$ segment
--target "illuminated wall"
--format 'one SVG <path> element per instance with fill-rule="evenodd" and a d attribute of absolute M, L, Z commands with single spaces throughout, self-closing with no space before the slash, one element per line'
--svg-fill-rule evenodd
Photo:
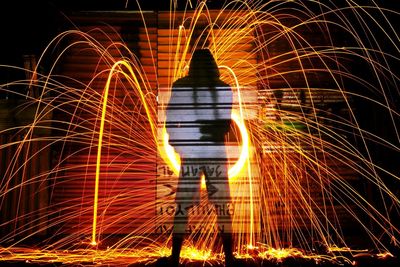
<path fill-rule="evenodd" d="M 141 63 L 148 79 L 142 86 L 157 91 L 156 69 L 157 59 L 157 29 L 152 26 L 153 14 L 146 20 L 148 28 L 144 28 L 137 13 L 117 14 L 104 18 L 101 13 L 88 16 L 79 14 L 73 19 L 79 22 L 80 29 L 89 35 L 84 37 L 79 33 L 69 36 L 67 43 L 82 42 L 75 45 L 62 60 L 59 73 L 77 80 L 66 79 L 66 83 L 81 92 L 85 89 L 89 89 L 87 94 L 82 94 L 80 103 L 66 103 L 66 112 L 55 114 L 56 118 L 73 121 L 67 130 L 73 133 L 88 135 L 90 140 L 68 141 L 66 146 L 57 147 L 58 157 L 63 158 L 58 176 L 62 182 L 55 186 L 51 201 L 57 204 L 52 207 L 64 220 L 63 228 L 70 233 L 75 233 L 78 229 L 85 235 L 91 232 L 93 217 L 93 199 L 95 188 L 96 159 L 99 125 L 99 108 L 101 104 L 104 87 L 110 68 L 117 60 L 136 57 Z M 155 213 L 154 203 L 155 199 L 156 157 L 156 144 L 152 141 L 150 125 L 144 108 L 129 81 L 121 74 L 115 74 L 110 85 L 104 128 L 103 147 L 101 157 L 101 166 L 99 184 L 97 229 L 99 235 L 112 233 L 116 235 L 143 231 L 141 227 L 154 219 Z M 108 48 L 106 55 L 89 44 L 93 40 L 104 48 Z M 132 209 L 142 206 L 140 214 L 132 214 Z M 149 103 L 155 102 L 155 95 L 147 97 Z M 129 46 L 130 52 L 122 46 L 122 42 Z M 99 20 L 110 24 L 111 26 L 101 24 Z M 89 84 L 88 88 L 79 83 Z M 152 231 L 150 227 L 144 231 Z"/>
<path fill-rule="evenodd" d="M 112 145 L 102 151 L 99 195 L 98 224 L 99 234 L 122 234 L 140 232 L 164 232 L 169 230 L 172 209 L 175 175 L 162 159 L 162 155 L 155 153 L 157 145 L 152 138 L 149 122 L 145 118 L 145 111 L 138 98 L 132 98 L 130 84 L 123 75 L 116 74 L 110 89 L 104 139 Z M 159 136 L 161 140 L 165 106 L 169 97 L 169 87 L 173 81 L 185 73 L 172 73 L 177 56 L 189 60 L 189 54 L 174 51 L 180 33 L 183 42 L 187 33 L 178 26 L 183 14 L 177 13 L 174 30 L 170 31 L 169 13 L 145 13 L 146 29 L 139 14 L 127 12 L 123 14 L 113 13 L 105 15 L 100 13 L 78 14 L 72 18 L 87 35 L 76 34 L 70 41 L 90 39 L 105 47 L 110 46 L 109 55 L 101 55 L 86 42 L 76 45 L 62 58 L 58 73 L 66 76 L 65 82 L 74 88 L 84 89 L 88 83 L 92 93 L 84 96 L 78 105 L 66 103 L 66 113 L 53 114 L 55 119 L 70 117 L 74 123 L 67 127 L 70 132 L 83 134 L 92 129 L 90 144 L 96 143 L 97 137 L 99 109 L 108 69 L 115 61 L 124 57 L 135 58 L 141 63 L 146 74 L 146 86 L 152 94 L 147 94 L 147 100 L 158 105 L 157 111 Z M 264 41 L 254 32 L 240 33 L 240 29 L 213 29 L 215 42 L 225 43 L 224 49 L 216 53 L 218 65 L 235 68 L 235 76 L 226 68 L 221 69 L 222 79 L 233 87 L 235 107 L 239 111 L 237 84 L 239 84 L 244 124 L 270 127 L 278 122 L 290 128 L 303 129 L 305 133 L 313 135 L 309 125 L 303 125 L 293 113 L 300 112 L 314 119 L 316 110 L 329 111 L 333 114 L 347 113 L 342 97 L 336 92 L 322 90 L 305 91 L 302 76 L 289 70 L 319 65 L 319 60 L 310 59 L 307 66 L 299 66 L 296 61 L 277 58 L 275 66 L 273 58 L 282 55 L 289 58 L 294 56 L 285 53 L 291 49 L 284 37 L 266 45 L 268 53 L 252 53 L 254 43 Z M 295 211 L 298 188 L 307 187 L 312 191 L 309 201 L 314 203 L 312 208 L 327 207 L 335 217 L 342 207 L 320 194 L 320 184 L 309 182 L 322 176 L 329 180 L 330 174 L 324 169 L 309 169 L 303 155 L 295 155 L 298 148 L 307 153 L 313 153 L 312 143 L 298 144 L 296 136 L 284 135 L 287 139 L 293 138 L 293 147 L 277 136 L 264 136 L 250 130 L 250 152 L 258 155 L 258 162 L 251 158 L 234 183 L 233 190 L 235 196 L 240 196 L 240 211 L 234 211 L 237 230 L 244 232 L 249 231 L 249 224 L 243 223 L 251 215 L 255 233 L 267 229 L 287 229 L 288 224 L 297 224 L 302 227 L 308 227 L 307 220 L 303 221 L 309 214 Z M 82 234 L 90 233 L 92 225 L 96 146 L 88 145 L 87 139 L 56 148 L 57 158 L 68 154 L 57 173 L 58 180 L 50 194 L 54 216 L 64 218 L 62 231 L 74 233 L 78 228 Z M 335 170 L 334 176 L 357 183 L 357 177 L 351 167 L 319 153 L 315 158 L 329 165 L 329 170 Z M 238 158 L 241 142 L 239 129 L 233 127 L 228 142 L 233 163 Z M 270 57 L 271 67 L 266 76 L 256 72 L 249 73 L 258 62 Z M 235 47 L 229 46 L 229 39 L 234 37 L 238 32 L 248 38 Z M 304 36 L 318 44 L 324 42 L 319 33 L 310 32 L 303 31 Z M 263 185 L 253 183 L 251 205 L 248 178 L 249 168 L 255 181 L 262 181 Z M 265 33 L 264 40 L 277 32 L 271 27 L 265 26 L 255 30 Z M 307 73 L 315 76 L 315 84 L 329 82 L 328 77 Z M 287 176 L 296 177 L 296 187 L 284 183 Z M 141 214 L 132 214 L 132 207 L 143 207 Z M 269 209 L 257 209 L 260 199 Z M 117 43 L 122 40 L 128 45 L 129 52 Z M 327 117 L 320 125 L 332 123 Z M 207 38 L 199 38 L 199 43 L 208 42 Z M 159 216 L 167 210 L 169 218 Z M 342 224 L 351 223 L 343 216 Z M 258 186 L 270 189 L 257 191 Z M 167 201 L 159 202 L 164 196 L 168 196 Z M 201 28 L 194 35 L 201 36 Z M 188 50 L 192 49 L 195 43 L 190 43 Z M 177 50 L 184 51 L 183 44 Z M 102 20 L 111 26 L 103 25 Z"/>
<path fill-rule="evenodd" d="M 220 67 L 221 79 L 230 85 L 233 93 L 233 109 L 235 114 L 242 114 L 243 125 L 249 121 L 257 121 L 257 89 L 254 82 L 256 75 L 248 75 L 251 70 L 249 62 L 256 63 L 256 54 L 252 53 L 254 37 L 253 32 L 247 32 L 245 36 L 240 43 L 229 46 L 229 42 L 238 34 L 238 29 L 215 29 L 205 37 L 201 30 L 202 26 L 206 29 L 207 21 L 199 22 L 199 30 L 194 32 L 192 43 L 199 43 L 199 47 L 204 43 L 225 43 L 227 46 L 218 51 L 212 50 L 217 63 Z M 233 206 L 229 210 L 217 210 L 221 213 L 230 212 L 233 217 L 233 231 L 242 233 L 259 232 L 261 228 L 252 229 L 254 225 L 259 225 L 259 213 L 252 212 L 259 209 L 259 199 L 257 182 L 259 174 L 256 168 L 251 168 L 251 164 L 256 164 L 251 158 L 244 160 L 239 170 L 234 171 L 242 152 L 246 154 L 245 150 L 249 148 L 248 157 L 256 150 L 249 141 L 248 147 L 243 148 L 243 140 L 238 125 L 234 124 L 231 128 L 226 145 L 231 173 L 230 183 Z M 185 48 L 194 49 L 187 39 L 190 32 L 184 27 L 172 31 L 161 27 L 158 31 L 159 35 L 158 39 L 159 63 L 158 74 L 159 80 L 158 103 L 159 143 L 163 142 L 164 135 L 165 109 L 170 97 L 171 84 L 175 79 L 187 75 L 187 70 L 181 73 L 171 73 L 172 66 L 183 57 L 184 66 L 189 64 L 191 55 L 185 52 Z M 157 178 L 157 202 L 156 209 L 158 218 L 156 228 L 157 234 L 171 231 L 175 206 L 174 200 L 178 179 L 173 163 L 169 163 L 168 156 L 165 151 L 161 151 L 157 163 L 158 169 Z M 203 200 L 201 206 L 192 212 L 188 232 L 192 232 L 202 227 L 204 231 L 213 226 L 216 220 L 213 209 L 206 200 L 205 184 L 202 191 Z M 169 13 L 160 13 L 159 20 L 167 21 Z M 178 25 L 182 19 L 178 16 L 175 22 Z M 235 68 L 236 73 L 232 73 L 228 68 Z M 249 184 L 249 175 L 255 180 Z"/>

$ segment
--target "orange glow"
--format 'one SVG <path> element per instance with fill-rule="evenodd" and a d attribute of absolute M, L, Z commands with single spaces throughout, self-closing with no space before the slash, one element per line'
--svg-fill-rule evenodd
<path fill-rule="evenodd" d="M 240 142 L 227 145 L 230 166 L 228 171 L 232 192 L 231 212 L 236 256 L 281 261 L 288 257 L 306 258 L 318 262 L 322 260 L 352 262 L 351 254 L 369 255 L 369 249 L 351 250 L 351 238 L 343 234 L 348 221 L 359 229 L 379 259 L 394 257 L 388 250 L 389 246 L 398 247 L 400 232 L 397 222 L 393 222 L 393 213 L 400 209 L 399 197 L 390 186 L 400 180 L 399 174 L 379 160 L 374 150 L 400 152 L 398 128 L 400 113 L 395 101 L 391 102 L 392 94 L 398 98 L 399 91 L 387 89 L 400 81 L 390 62 L 400 61 L 400 42 L 389 20 L 400 14 L 375 5 L 359 6 L 348 0 L 344 8 L 336 8 L 332 2 L 312 1 L 313 5 L 321 5 L 319 11 L 300 1 L 230 1 L 220 10 L 208 10 L 207 1 L 201 1 L 195 9 L 161 14 L 141 12 L 143 20 L 148 15 L 171 28 L 139 26 L 138 51 L 131 51 L 122 41 L 114 39 L 120 29 L 112 29 L 109 37 L 104 31 L 98 41 L 95 37 L 101 30 L 86 33 L 76 30 L 62 33 L 51 42 L 42 55 L 30 79 L 0 84 L 0 93 L 19 94 L 12 86 L 41 90 L 40 97 L 23 94 L 25 106 L 13 117 L 8 99 L 2 99 L 0 139 L 1 178 L 0 185 L 0 206 L 7 214 L 0 223 L 5 233 L 0 239 L 0 244 L 12 244 L 6 248 L 0 248 L 0 261 L 15 260 L 73 263 L 89 262 L 111 264 L 151 260 L 170 254 L 171 219 L 177 211 L 173 197 L 181 160 L 168 141 L 168 134 L 162 124 L 170 83 L 186 73 L 189 56 L 196 48 L 209 47 L 218 61 L 222 80 L 232 86 L 236 102 L 231 117 L 235 125 L 234 137 Z M 226 208 L 209 205 L 206 193 L 202 190 L 200 205 L 190 210 L 188 238 L 182 252 L 183 259 L 223 262 L 223 255 L 208 250 L 217 244 L 218 236 L 217 212 L 229 212 Z M 389 136 L 379 136 L 380 131 L 365 128 L 356 114 L 353 99 L 361 99 L 382 109 Z M 90 57 L 90 62 L 78 66 L 78 61 L 64 64 L 73 71 L 55 75 L 54 71 L 72 48 L 79 50 L 77 58 Z M 371 70 L 370 80 L 355 75 L 346 63 L 353 60 Z M 41 249 L 20 248 L 25 241 L 34 239 L 36 235 L 48 238 Z M 50 69 L 41 67 L 52 51 L 60 51 Z M 395 49 L 388 51 L 372 33 L 377 32 Z M 328 255 L 314 255 L 314 244 L 322 245 Z M 333 41 L 337 30 L 349 39 L 344 43 Z M 357 17 L 356 28 L 348 23 L 348 15 Z M 15 66 L 0 66 L 1 70 L 6 67 L 16 72 L 25 70 Z M 42 162 L 51 157 L 51 166 L 41 168 Z M 122 237 L 117 241 L 104 240 L 108 235 Z M 371 197 L 365 193 L 368 189 L 379 193 Z M 86 66 L 94 66 L 86 78 Z M 66 39 L 75 41 L 64 48 Z M 294 5 L 294 9 L 287 9 L 288 2 Z M 76 236 L 86 241 L 80 243 Z"/>
<path fill-rule="evenodd" d="M 109 248 L 107 249 L 83 249 L 45 250 L 19 247 L 9 248 L 4 248 L 0 247 L 1 261 L 21 261 L 41 264 L 50 262 L 68 264 L 82 264 L 82 262 L 88 262 L 101 265 L 122 265 L 128 263 L 153 263 L 157 258 L 170 255 L 170 248 L 154 246 L 149 246 L 146 250 L 126 248 L 122 249 Z M 248 249 L 259 250 L 254 254 L 236 254 L 237 258 L 263 259 L 275 263 L 279 263 L 288 258 L 298 258 L 307 259 L 313 261 L 317 264 L 326 261 L 331 263 L 335 263 L 339 266 L 345 264 L 352 264 L 352 258 L 341 256 L 335 256 L 312 254 L 308 254 L 299 249 L 293 248 L 278 248 L 252 247 Z M 211 250 L 200 250 L 192 245 L 188 245 L 183 247 L 181 254 L 182 261 L 187 260 L 214 263 L 223 262 L 223 255 L 218 253 L 212 253 Z M 392 253 L 386 252 L 375 254 L 368 254 L 372 257 L 376 256 L 382 260 L 393 257 Z"/>
<path fill-rule="evenodd" d="M 240 155 L 238 160 L 229 170 L 228 174 L 231 182 L 239 174 L 245 165 L 247 159 L 249 155 L 249 138 L 246 127 L 244 123 L 240 118 L 236 111 L 232 111 L 232 119 L 236 124 L 240 130 L 241 138 L 242 142 Z M 164 159 L 168 165 L 178 177 L 179 174 L 180 166 L 180 157 L 178 153 L 176 153 L 172 146 L 168 143 L 169 137 L 166 131 L 165 126 L 163 129 L 163 146 L 166 157 Z M 160 154 L 164 156 L 164 153 Z"/>
<path fill-rule="evenodd" d="M 241 147 L 238 160 L 229 170 L 228 173 L 231 182 L 239 175 L 239 174 L 243 169 L 246 163 L 249 158 L 250 148 L 250 140 L 247 128 L 246 128 L 243 117 L 243 109 L 241 101 L 241 97 L 240 86 L 237 78 L 233 70 L 226 66 L 218 66 L 222 69 L 227 69 L 232 76 L 235 82 L 235 87 L 237 91 L 238 97 L 239 108 L 239 112 L 235 110 L 232 111 L 231 117 L 239 129 L 242 142 L 240 146 Z M 168 165 L 173 171 L 175 175 L 179 175 L 180 165 L 180 157 L 178 153 L 176 153 L 171 145 L 169 145 L 169 137 L 164 124 L 162 138 L 164 150 L 165 153 L 161 153 L 161 155 L 166 155 L 164 159 Z M 181 27 L 179 27 L 179 35 L 181 35 Z"/>
<path fill-rule="evenodd" d="M 123 60 L 115 62 L 110 71 L 108 75 L 107 81 L 104 88 L 102 107 L 100 124 L 98 145 L 96 162 L 95 183 L 95 189 L 93 209 L 92 242 L 94 246 L 97 242 L 96 238 L 97 228 L 97 220 L 98 198 L 99 183 L 100 177 L 101 157 L 103 137 L 105 121 L 105 117 L 107 112 L 108 96 L 109 89 L 111 81 L 115 73 L 120 73 L 127 77 L 132 85 L 132 87 L 138 91 L 142 102 L 146 112 L 150 124 L 153 137 L 156 139 L 156 132 L 154 123 L 151 118 L 152 114 L 146 100 L 145 95 L 142 90 L 138 79 L 132 67 L 129 62 Z M 119 69 L 115 69 L 121 65 L 126 67 L 129 73 L 125 73 Z"/>

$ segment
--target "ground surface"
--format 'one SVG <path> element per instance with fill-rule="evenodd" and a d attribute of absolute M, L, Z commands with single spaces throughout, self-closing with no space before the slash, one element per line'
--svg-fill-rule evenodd
<path fill-rule="evenodd" d="M 279 261 L 275 260 L 257 259 L 243 259 L 239 260 L 236 266 L 239 267 L 315 267 L 348 267 L 352 266 L 365 267 L 400 267 L 400 260 L 396 257 L 392 257 L 380 258 L 366 254 L 344 260 L 339 258 L 334 262 L 322 259 L 318 260 L 301 258 L 290 257 Z M 77 266 L 106 266 L 115 267 L 119 266 L 134 267 L 158 267 L 169 266 L 165 262 L 163 263 L 154 258 L 150 259 L 145 259 L 137 261 L 134 263 L 110 262 L 94 263 L 90 262 L 72 263 L 52 263 L 40 262 L 18 261 L 0 261 L 0 266 L 9 267 L 53 267 L 58 266 L 62 267 Z M 185 267 L 222 267 L 224 266 L 223 262 L 211 261 L 195 261 L 183 260 L 180 266 Z"/>

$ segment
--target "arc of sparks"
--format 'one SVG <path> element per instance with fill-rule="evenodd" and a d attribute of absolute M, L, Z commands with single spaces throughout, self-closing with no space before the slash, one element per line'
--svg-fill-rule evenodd
<path fill-rule="evenodd" d="M 123 60 L 121 60 L 114 63 L 109 73 L 104 89 L 100 124 L 97 155 L 96 161 L 95 182 L 95 188 L 93 210 L 92 236 L 91 244 L 96 246 L 97 242 L 96 240 L 97 232 L 97 221 L 98 199 L 99 184 L 100 176 L 101 158 L 103 137 L 105 120 L 105 117 L 107 109 L 107 105 L 109 89 L 112 77 L 115 72 L 116 68 L 120 65 L 124 66 L 128 69 L 130 76 L 126 73 L 122 71 L 117 71 L 122 74 L 131 82 L 133 81 L 134 88 L 137 88 L 139 92 L 141 100 L 143 104 L 150 123 L 152 133 L 154 137 L 156 132 L 155 127 L 150 117 L 150 110 L 145 100 L 145 97 L 142 91 L 138 80 L 132 68 L 129 63 Z"/>
<path fill-rule="evenodd" d="M 91 245 L 97 245 L 97 216 L 98 204 L 99 186 L 102 148 L 104 130 L 105 118 L 107 110 L 108 93 L 111 80 L 116 68 L 120 65 L 124 65 L 129 70 L 130 76 L 123 72 L 120 72 L 125 76 L 133 78 L 135 88 L 138 88 L 139 93 L 147 114 L 150 119 L 150 112 L 139 84 L 138 80 L 130 65 L 125 61 L 121 60 L 114 63 L 109 73 L 104 89 L 100 124 L 97 155 L 96 160 L 95 183 L 93 211 L 92 236 Z M 219 66 L 228 70 L 234 78 L 236 87 L 238 91 L 238 98 L 240 115 L 232 111 L 232 119 L 237 125 L 241 133 L 242 145 L 241 152 L 238 160 L 232 168 L 230 168 L 228 174 L 230 178 L 236 177 L 245 164 L 245 163 L 249 156 L 249 137 L 243 119 L 243 114 L 240 93 L 239 84 L 235 74 L 232 69 L 226 66 Z M 168 143 L 168 134 L 164 133 L 163 140 L 165 152 L 167 153 L 170 165 L 175 173 L 179 173 L 180 159 Z M 149 120 L 153 136 L 156 136 L 155 126 L 149 118 Z"/>
<path fill-rule="evenodd" d="M 228 174 L 229 178 L 232 179 L 236 177 L 240 172 L 244 166 L 247 158 L 248 158 L 249 144 L 249 136 L 245 125 L 240 116 L 237 112 L 233 111 L 231 115 L 232 119 L 238 127 L 240 132 L 242 142 L 241 147 L 240 155 L 236 163 L 229 169 Z M 175 175 L 178 175 L 180 170 L 180 156 L 175 152 L 173 148 L 169 143 L 169 136 L 164 126 L 163 131 L 163 143 L 164 151 L 167 156 L 166 161 L 169 167 L 171 168 Z"/>
<path fill-rule="evenodd" d="M 250 163 L 249 158 L 249 139 L 248 134 L 246 128 L 244 124 L 244 117 L 242 103 L 240 90 L 240 86 L 236 75 L 231 67 L 225 66 L 221 66 L 219 67 L 227 69 L 234 79 L 236 88 L 238 93 L 239 113 L 239 117 L 240 123 L 244 128 L 243 134 L 244 133 L 246 138 L 243 138 L 243 148 L 244 148 L 242 153 L 245 153 L 243 157 L 241 156 L 237 162 L 241 164 L 240 170 L 246 162 L 248 166 L 247 171 L 248 171 L 249 187 L 250 212 L 250 235 L 249 246 L 252 247 L 254 242 L 253 238 L 254 232 L 254 211 L 253 188 L 253 179 L 252 179 Z M 242 133 L 242 128 L 241 131 Z"/>
<path fill-rule="evenodd" d="M 227 66 L 219 66 L 219 68 L 227 69 L 234 79 L 236 88 L 238 93 L 239 113 L 232 111 L 231 117 L 238 127 L 240 132 L 242 143 L 241 148 L 240 155 L 237 161 L 228 171 L 228 175 L 230 179 L 236 178 L 245 165 L 246 161 L 249 157 L 249 144 L 250 146 L 249 136 L 243 118 L 243 109 L 241 101 L 240 90 L 240 86 L 237 78 L 233 70 Z M 166 161 L 168 165 L 177 176 L 179 174 L 180 166 L 180 159 L 179 154 L 176 153 L 171 145 L 169 145 L 169 137 L 164 125 L 163 131 L 163 135 L 162 139 L 163 143 L 164 151 L 167 156 Z"/>

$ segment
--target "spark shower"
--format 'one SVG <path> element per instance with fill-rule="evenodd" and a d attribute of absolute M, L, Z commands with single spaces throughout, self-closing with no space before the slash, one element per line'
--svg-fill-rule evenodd
<path fill-rule="evenodd" d="M 233 199 L 232 212 L 236 252 L 239 257 L 282 258 L 289 255 L 300 255 L 317 260 L 337 260 L 337 255 L 373 249 L 380 255 L 390 255 L 390 248 L 399 246 L 399 169 L 395 163 L 399 153 L 399 110 L 398 71 L 400 42 L 395 22 L 399 15 L 397 11 L 382 7 L 372 1 L 369 5 L 360 5 L 355 1 L 345 1 L 338 7 L 334 1 L 231 1 L 214 10 L 203 1 L 188 1 L 184 9 L 172 1 L 170 10 L 157 13 L 135 12 L 142 24 L 135 32 L 111 26 L 86 30 L 79 28 L 62 32 L 51 41 L 36 62 L 23 66 L 0 65 L 1 69 L 23 73 L 26 78 L 0 84 L 2 95 L 0 143 L 1 169 L 0 203 L 2 214 L 1 260 L 27 259 L 41 261 L 79 262 L 136 261 L 168 254 L 173 214 L 178 211 L 173 205 L 180 159 L 169 145 L 164 120 L 172 82 L 186 74 L 191 54 L 196 48 L 209 47 L 217 60 L 223 80 L 231 85 L 234 95 L 233 125 L 226 141 L 230 165 L 229 175 Z M 183 258 L 209 260 L 220 258 L 215 213 L 220 211 L 208 204 L 206 195 L 203 191 L 201 203 L 191 211 Z M 129 46 L 123 39 L 124 34 L 135 34 L 137 46 Z M 89 60 L 93 69 L 82 68 L 76 60 Z M 146 20 L 150 16 L 158 16 L 158 25 Z M 360 238 L 352 239 L 351 231 L 356 231 Z M 34 245 L 35 249 L 22 246 L 27 242 Z M 89 73 L 89 80 L 81 73 Z"/>

